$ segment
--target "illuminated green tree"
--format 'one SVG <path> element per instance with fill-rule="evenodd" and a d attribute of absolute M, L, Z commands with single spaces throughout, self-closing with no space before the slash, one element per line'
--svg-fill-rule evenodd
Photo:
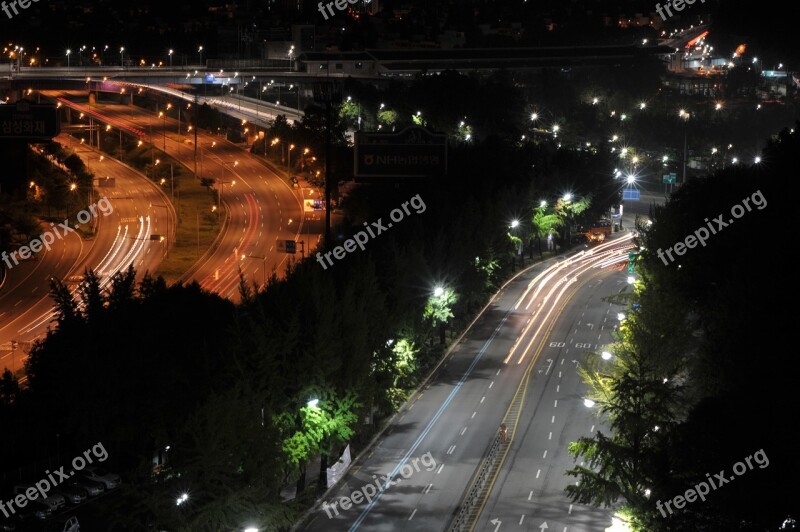
<path fill-rule="evenodd" d="M 445 345 L 445 327 L 447 322 L 454 317 L 452 307 L 456 302 L 458 298 L 454 290 L 449 288 L 437 288 L 437 292 L 430 297 L 426 305 L 424 313 L 425 319 L 431 320 L 433 327 L 440 326 L 440 344 Z"/>

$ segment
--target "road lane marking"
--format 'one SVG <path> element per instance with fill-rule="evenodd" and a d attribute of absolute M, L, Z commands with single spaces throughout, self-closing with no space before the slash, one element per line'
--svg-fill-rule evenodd
<path fill-rule="evenodd" d="M 467 429 L 466 425 L 462 430 L 460 434 L 462 436 L 463 436 Z"/>
<path fill-rule="evenodd" d="M 541 469 L 539 469 L 537 470 L 536 479 L 540 478 L 539 477 L 541 472 Z M 532 491 L 531 494 L 533 493 Z M 529 499 L 530 501 L 530 498 Z"/>
<path fill-rule="evenodd" d="M 417 511 L 417 509 L 415 508 L 408 519 L 408 521 L 412 520 L 415 515 Z"/>
<path fill-rule="evenodd" d="M 443 469 L 444 465 L 445 464 L 441 464 L 438 470 L 437 471 L 437 475 L 440 474 Z"/>

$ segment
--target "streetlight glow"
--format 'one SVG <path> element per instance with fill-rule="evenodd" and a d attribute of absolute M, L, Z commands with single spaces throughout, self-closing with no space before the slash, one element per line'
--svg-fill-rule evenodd
<path fill-rule="evenodd" d="M 315 398 L 315 399 L 310 400 L 307 402 L 307 406 L 310 408 L 316 408 L 320 400 Z"/>
<path fill-rule="evenodd" d="M 592 400 L 587 398 L 585 399 L 584 400 L 584 405 L 589 408 L 592 408 L 596 403 Z"/>
<path fill-rule="evenodd" d="M 612 354 L 611 353 L 607 351 L 603 351 L 601 355 L 602 359 L 605 360 L 609 360 L 612 358 Z"/>

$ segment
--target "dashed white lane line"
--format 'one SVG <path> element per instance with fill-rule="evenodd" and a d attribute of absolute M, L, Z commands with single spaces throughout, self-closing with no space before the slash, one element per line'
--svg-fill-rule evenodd
<path fill-rule="evenodd" d="M 484 402 L 485 398 L 485 396 L 483 396 L 480 402 L 482 404 Z"/>
<path fill-rule="evenodd" d="M 444 467 L 444 463 L 443 465 L 442 463 L 437 471 L 437 475 L 440 474 Z"/>
<path fill-rule="evenodd" d="M 520 518 L 519 525 L 523 525 L 522 524 L 525 517 L 524 513 Z"/>
<path fill-rule="evenodd" d="M 493 382 L 494 381 L 490 382 L 489 388 L 490 390 L 493 386 Z"/>
<path fill-rule="evenodd" d="M 456 447 L 456 445 L 452 445 L 448 450 L 446 454 L 451 455 L 454 451 Z"/>
<path fill-rule="evenodd" d="M 476 414 L 476 412 L 473 412 L 472 416 L 470 417 L 473 418 L 474 418 Z"/>
<path fill-rule="evenodd" d="M 462 436 L 464 435 L 467 429 L 466 425 L 462 430 L 460 434 Z"/>
<path fill-rule="evenodd" d="M 548 451 L 546 449 L 543 454 L 543 459 L 546 458 L 547 454 Z"/>
<path fill-rule="evenodd" d="M 554 408 L 557 408 L 558 401 L 556 400 L 554 400 Z"/>
<path fill-rule="evenodd" d="M 415 515 L 417 511 L 415 508 L 408 519 L 409 521 L 412 520 Z"/>
<path fill-rule="evenodd" d="M 555 423 L 555 417 L 553 414 L 551 421 L 551 423 Z"/>
<path fill-rule="evenodd" d="M 429 484 L 424 491 L 425 494 L 428 494 L 433 485 L 434 484 Z"/>
<path fill-rule="evenodd" d="M 540 478 L 539 477 L 541 472 L 541 469 L 539 469 L 537 470 L 536 479 Z"/>

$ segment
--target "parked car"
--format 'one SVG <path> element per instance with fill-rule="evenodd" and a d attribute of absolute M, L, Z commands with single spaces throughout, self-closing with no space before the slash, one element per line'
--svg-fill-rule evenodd
<path fill-rule="evenodd" d="M 37 489 L 31 484 L 22 484 L 14 487 L 13 491 L 14 495 L 25 495 L 30 500 L 40 500 L 49 506 L 52 511 L 56 511 L 61 508 L 66 504 L 65 498 L 61 495 L 57 493 L 49 493 L 43 500 Z M 33 487 L 35 494 L 29 497 L 26 493 Z"/>
<path fill-rule="evenodd" d="M 42 532 L 80 532 L 80 526 L 77 517 L 73 516 L 62 516 L 49 522 Z"/>
<path fill-rule="evenodd" d="M 86 491 L 89 497 L 94 497 L 102 494 L 105 490 L 105 486 L 103 483 L 97 482 L 79 477 L 73 477 L 64 484 L 70 487 L 82 489 Z"/>
<path fill-rule="evenodd" d="M 119 475 L 109 472 L 101 467 L 89 466 L 80 472 L 80 476 L 86 479 L 102 483 L 107 491 L 118 487 L 121 483 L 121 479 Z"/>
<path fill-rule="evenodd" d="M 81 487 L 65 483 L 58 486 L 57 489 L 52 492 L 57 493 L 64 497 L 68 504 L 73 505 L 77 505 L 85 502 L 88 498 L 88 494 L 87 490 Z"/>
<path fill-rule="evenodd" d="M 43 502 L 36 500 L 29 501 L 24 507 L 19 509 L 19 518 L 24 521 L 42 521 L 49 518 L 52 514 L 51 507 Z"/>

